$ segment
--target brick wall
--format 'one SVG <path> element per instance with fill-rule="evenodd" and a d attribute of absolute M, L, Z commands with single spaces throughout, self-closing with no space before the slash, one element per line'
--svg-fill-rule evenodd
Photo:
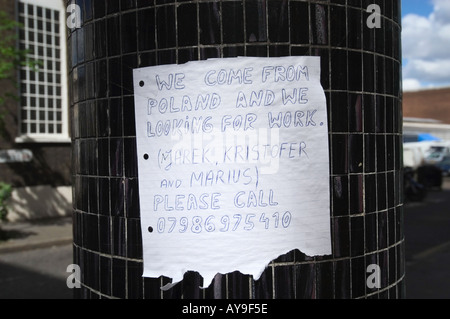
<path fill-rule="evenodd" d="M 450 124 L 450 88 L 445 88 L 443 89 L 437 89 L 412 92 L 405 92 L 403 96 L 403 117 L 410 117 L 427 118 L 439 120 L 446 124 Z"/>

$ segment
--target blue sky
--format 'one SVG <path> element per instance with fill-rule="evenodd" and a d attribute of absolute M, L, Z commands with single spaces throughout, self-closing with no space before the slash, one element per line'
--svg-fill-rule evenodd
<path fill-rule="evenodd" d="M 402 0 L 402 30 L 403 76 L 403 86 L 405 91 L 409 91 L 441 87 L 450 87 L 450 0 Z"/>
<path fill-rule="evenodd" d="M 404 16 L 407 14 L 415 13 L 416 14 L 427 16 L 432 13 L 433 9 L 433 6 L 430 0 L 402 0 L 402 15 Z"/>

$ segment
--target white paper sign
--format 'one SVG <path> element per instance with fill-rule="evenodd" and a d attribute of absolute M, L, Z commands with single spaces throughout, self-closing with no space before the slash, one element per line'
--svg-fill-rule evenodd
<path fill-rule="evenodd" d="M 191 62 L 183 65 L 167 65 L 135 69 L 134 78 L 136 127 L 144 270 L 144 277 L 166 276 L 172 278 L 174 283 L 181 281 L 186 271 L 197 271 L 204 277 L 204 286 L 208 286 L 216 274 L 238 271 L 258 279 L 270 261 L 297 248 L 309 256 L 331 254 L 328 137 L 326 100 L 320 81 L 320 57 L 298 57 L 264 58 L 243 57 Z"/>

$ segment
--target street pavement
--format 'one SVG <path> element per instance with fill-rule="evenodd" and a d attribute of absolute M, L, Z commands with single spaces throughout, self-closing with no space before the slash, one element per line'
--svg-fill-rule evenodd
<path fill-rule="evenodd" d="M 9 223 L 1 226 L 8 237 L 8 241 L 0 242 L 0 299 L 72 299 L 73 291 L 67 288 L 66 279 L 70 274 L 66 272 L 67 266 L 73 263 L 72 234 L 72 222 L 70 217 L 15 223 Z"/>
<path fill-rule="evenodd" d="M 5 253 L 0 255 L 0 299 L 73 299 L 73 291 L 66 286 L 66 278 L 71 274 L 66 272 L 67 266 L 72 263 L 72 245 L 68 244 L 60 246 L 53 246 L 42 248 Z"/>
<path fill-rule="evenodd" d="M 72 263 L 72 225 L 70 216 L 56 219 L 1 225 L 3 229 L 11 239 L 5 242 L 0 242 L 0 299 L 72 299 L 73 291 L 67 288 L 66 281 L 70 273 L 66 272 L 67 266 Z M 450 299 L 450 178 L 446 178 L 442 190 L 430 190 L 424 202 L 417 202 L 405 203 L 404 220 L 406 267 L 406 299 Z"/>
<path fill-rule="evenodd" d="M 406 297 L 410 299 L 450 299 L 450 253 L 450 178 L 445 178 L 443 185 L 442 190 L 430 190 L 427 196 L 423 202 L 419 202 L 405 203 L 404 218 L 406 251 Z"/>

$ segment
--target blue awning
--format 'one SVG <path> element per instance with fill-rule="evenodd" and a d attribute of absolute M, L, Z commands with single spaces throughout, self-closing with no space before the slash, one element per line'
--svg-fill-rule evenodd
<path fill-rule="evenodd" d="M 441 141 L 441 139 L 431 134 L 427 133 L 421 133 L 419 134 L 418 135 L 418 141 Z"/>

